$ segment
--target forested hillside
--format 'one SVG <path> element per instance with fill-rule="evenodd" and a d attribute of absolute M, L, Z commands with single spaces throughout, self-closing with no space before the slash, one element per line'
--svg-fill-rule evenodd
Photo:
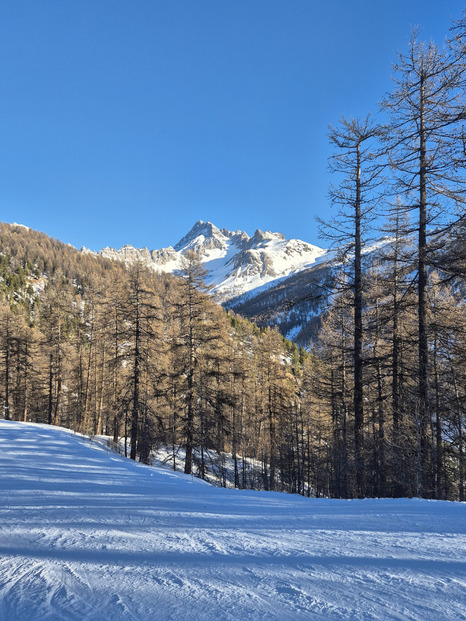
<path fill-rule="evenodd" d="M 0 393 L 6 418 L 63 425 L 85 433 L 111 435 L 115 441 L 127 436 L 127 456 L 149 463 L 152 448 L 163 445 L 184 457 L 184 470 L 205 478 L 210 464 L 207 453 L 232 454 L 236 486 L 342 497 L 352 496 L 357 485 L 351 450 L 353 427 L 351 411 L 351 302 L 340 295 L 324 321 L 319 343 L 311 355 L 284 339 L 276 330 L 259 328 L 216 305 L 204 290 L 202 269 L 194 255 L 190 256 L 180 277 L 158 275 L 137 263 L 127 270 L 121 263 L 83 254 L 41 233 L 5 224 L 0 227 L 2 258 Z M 403 337 L 399 339 L 398 386 L 402 395 L 397 418 L 393 418 L 393 358 L 388 301 L 381 294 L 367 314 L 365 384 L 364 472 L 367 495 L 413 495 L 418 493 L 415 353 L 412 348 L 416 309 L 407 299 L 400 317 Z M 464 355 L 464 312 L 443 284 L 435 298 L 437 346 L 434 373 L 440 415 L 432 421 L 430 440 L 442 488 L 429 490 L 429 496 L 461 498 L 464 472 L 463 439 L 465 379 L 459 359 Z M 454 337 L 455 347 L 446 350 L 439 345 Z M 251 469 L 251 460 L 258 460 L 260 468 Z M 440 441 L 435 424 L 442 427 Z"/>
<path fill-rule="evenodd" d="M 296 466 L 296 442 L 304 452 L 306 430 L 299 419 L 298 395 L 301 375 L 310 358 L 307 353 L 282 338 L 276 330 L 260 329 L 217 306 L 205 290 L 202 268 L 194 255 L 189 255 L 180 276 L 159 275 L 138 263 L 127 269 L 120 263 L 85 254 L 27 228 L 3 224 L 0 228 L 0 246 L 2 254 L 1 363 L 1 394 L 5 418 L 61 425 L 87 433 L 112 435 L 115 440 L 128 436 L 127 451 L 131 458 L 149 462 L 151 449 L 160 442 L 184 453 L 184 470 L 205 477 L 206 461 L 203 457 L 206 449 L 234 454 L 236 485 L 306 492 L 314 487 L 302 462 Z M 264 467 L 260 476 L 251 476 L 240 456 L 259 459 Z"/>

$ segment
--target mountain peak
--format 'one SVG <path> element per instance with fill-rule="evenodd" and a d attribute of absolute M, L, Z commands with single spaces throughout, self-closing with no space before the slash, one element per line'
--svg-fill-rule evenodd
<path fill-rule="evenodd" d="M 207 281 L 222 301 L 236 299 L 241 295 L 253 296 L 255 291 L 262 290 L 264 286 L 270 287 L 279 280 L 306 269 L 315 263 L 325 251 L 300 240 L 288 240 L 280 233 L 257 229 L 252 237 L 240 230 L 234 231 L 217 228 L 212 222 L 198 220 L 191 229 L 175 246 L 158 250 L 136 249 L 126 246 L 117 251 L 109 248 L 102 250 L 101 255 L 131 263 L 138 257 L 157 271 L 174 272 L 180 269 L 183 257 L 188 250 L 192 251 L 199 257 L 207 271 Z"/>
<path fill-rule="evenodd" d="M 191 245 L 201 236 L 208 239 L 213 237 L 218 238 L 223 236 L 222 232 L 212 223 L 208 221 L 198 220 L 191 229 L 174 247 L 177 252 Z"/>
<path fill-rule="evenodd" d="M 252 242 L 256 244 L 266 241 L 277 240 L 285 240 L 285 236 L 281 233 L 274 233 L 268 230 L 264 232 L 261 229 L 257 229 L 251 239 Z"/>

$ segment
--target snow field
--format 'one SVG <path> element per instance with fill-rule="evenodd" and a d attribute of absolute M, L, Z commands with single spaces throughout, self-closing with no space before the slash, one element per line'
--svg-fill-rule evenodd
<path fill-rule="evenodd" d="M 220 489 L 182 474 L 136 464 L 66 430 L 37 425 L 0 421 L 0 621 L 133 620 L 179 621 L 268 620 L 355 620 L 442 621 L 466 619 L 466 504 L 415 500 L 340 500 L 310 499 L 284 494 Z"/>

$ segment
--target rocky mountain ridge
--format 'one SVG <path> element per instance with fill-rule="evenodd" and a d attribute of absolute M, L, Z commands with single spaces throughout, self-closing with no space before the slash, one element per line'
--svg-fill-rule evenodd
<path fill-rule="evenodd" d="M 195 252 L 201 260 L 207 272 L 207 281 L 221 303 L 226 304 L 233 299 L 237 301 L 244 296 L 249 299 L 266 288 L 276 285 L 279 280 L 309 268 L 317 262 L 325 260 L 326 250 L 297 239 L 286 240 L 283 234 L 257 229 L 252 237 L 240 230 L 233 232 L 224 228 L 220 229 L 210 222 L 199 220 L 185 236 L 176 245 L 156 250 L 138 249 L 127 245 L 118 250 L 107 247 L 97 253 L 101 256 L 130 263 L 141 260 L 156 271 L 173 273 L 182 268 L 184 256 L 188 250 Z"/>
<path fill-rule="evenodd" d="M 316 322 L 324 305 L 322 284 L 328 278 L 330 261 L 334 254 L 324 249 L 297 239 L 287 240 L 282 233 L 258 230 L 250 237 L 245 231 L 230 231 L 224 228 L 220 229 L 212 223 L 199 220 L 183 238 L 173 246 L 156 250 L 140 249 L 127 245 L 119 249 L 106 247 L 96 254 L 110 259 L 123 261 L 129 264 L 139 259 L 158 272 L 175 273 L 183 267 L 183 258 L 187 251 L 193 251 L 198 255 L 207 273 L 207 283 L 222 305 L 232 309 L 260 325 L 277 325 L 283 335 L 306 347 L 315 333 Z"/>

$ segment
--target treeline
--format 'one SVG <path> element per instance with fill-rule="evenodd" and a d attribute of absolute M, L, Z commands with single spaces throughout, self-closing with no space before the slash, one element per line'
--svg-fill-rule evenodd
<path fill-rule="evenodd" d="M 317 381 L 317 387 L 331 414 L 334 495 L 346 497 L 370 495 L 465 499 L 464 480 L 465 473 L 466 323 L 464 298 L 466 269 L 465 189 L 466 137 L 465 79 L 466 75 L 465 15 L 453 26 L 444 47 L 419 41 L 414 31 L 406 54 L 400 54 L 394 66 L 394 89 L 382 99 L 379 124 L 369 116 L 364 119 L 342 119 L 337 127 L 330 127 L 330 140 L 335 150 L 329 164 L 335 180 L 329 195 L 339 214 L 331 222 L 321 222 L 323 232 L 336 248 L 335 285 L 331 299 L 331 306 L 320 335 L 319 357 L 325 364 L 325 379 Z M 378 252 L 366 253 L 374 239 L 386 235 Z"/>

